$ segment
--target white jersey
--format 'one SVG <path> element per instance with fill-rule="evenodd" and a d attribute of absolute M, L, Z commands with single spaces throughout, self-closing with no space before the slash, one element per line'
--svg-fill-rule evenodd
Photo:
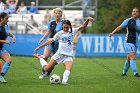
<path fill-rule="evenodd" d="M 73 39 L 76 32 L 78 32 L 78 29 L 80 28 L 73 28 L 73 29 L 72 33 L 68 32 L 65 32 L 62 30 L 56 33 L 53 38 L 55 42 L 57 39 L 59 42 L 59 47 L 57 53 L 64 54 L 64 55 L 73 56 Z"/>

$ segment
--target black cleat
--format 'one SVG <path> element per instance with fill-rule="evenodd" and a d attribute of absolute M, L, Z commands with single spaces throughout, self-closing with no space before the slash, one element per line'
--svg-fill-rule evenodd
<path fill-rule="evenodd" d="M 136 73 L 134 76 L 136 77 L 140 77 L 140 74 Z"/>
<path fill-rule="evenodd" d="M 127 74 L 123 74 L 120 76 L 127 76 Z"/>

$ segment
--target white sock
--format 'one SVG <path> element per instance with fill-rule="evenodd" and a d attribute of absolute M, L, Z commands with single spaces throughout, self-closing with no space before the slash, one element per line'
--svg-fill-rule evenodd
<path fill-rule="evenodd" d="M 49 64 L 42 58 L 40 58 L 40 63 L 42 67 L 42 69 L 45 65 Z"/>
<path fill-rule="evenodd" d="M 65 70 L 63 74 L 63 78 L 62 82 L 67 83 L 70 73 L 70 71 L 69 70 Z"/>

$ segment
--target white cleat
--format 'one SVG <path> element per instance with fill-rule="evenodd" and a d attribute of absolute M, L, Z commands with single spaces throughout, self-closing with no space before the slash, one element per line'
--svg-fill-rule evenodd
<path fill-rule="evenodd" d="M 63 85 L 67 85 L 68 83 L 64 81 L 62 81 L 62 82 Z"/>
<path fill-rule="evenodd" d="M 48 77 L 47 73 L 46 74 L 42 74 L 37 78 L 41 79 L 46 78 Z"/>
<path fill-rule="evenodd" d="M 7 82 L 4 78 L 4 77 L 0 75 L 0 82 L 4 83 L 8 83 Z"/>
<path fill-rule="evenodd" d="M 38 77 L 39 79 L 43 79 L 45 76 L 43 74 Z"/>

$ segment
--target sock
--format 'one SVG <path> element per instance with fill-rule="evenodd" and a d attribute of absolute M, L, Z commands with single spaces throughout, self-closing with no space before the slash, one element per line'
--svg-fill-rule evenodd
<path fill-rule="evenodd" d="M 40 63 L 42 67 L 42 75 L 49 76 L 47 75 L 48 73 L 49 72 L 45 72 L 43 68 L 44 66 L 48 64 L 44 59 L 45 58 L 40 58 Z"/>
<path fill-rule="evenodd" d="M 68 80 L 70 73 L 70 71 L 69 70 L 65 70 L 63 74 L 63 78 L 62 82 L 65 82 L 65 84 Z"/>
<path fill-rule="evenodd" d="M 42 69 L 45 65 L 49 64 L 42 58 L 40 58 L 40 63 L 42 67 Z"/>
<path fill-rule="evenodd" d="M 11 62 L 6 62 L 3 66 L 1 74 L 3 76 L 6 74 L 10 66 Z"/>
<path fill-rule="evenodd" d="M 124 65 L 123 74 L 126 74 L 130 66 L 130 62 L 128 62 L 127 59 Z"/>
<path fill-rule="evenodd" d="M 45 72 L 42 67 L 42 75 L 44 76 L 48 76 L 48 72 Z"/>
<path fill-rule="evenodd" d="M 48 72 L 44 71 L 43 67 L 42 69 L 42 75 L 48 76 Z"/>
<path fill-rule="evenodd" d="M 42 69 L 42 74 L 45 74 L 45 72 L 43 68 Z"/>
<path fill-rule="evenodd" d="M 130 65 L 135 76 L 136 72 L 137 73 L 136 60 L 130 60 Z"/>
<path fill-rule="evenodd" d="M 2 66 L 2 62 L 0 60 L 0 72 L 1 74 Z"/>

